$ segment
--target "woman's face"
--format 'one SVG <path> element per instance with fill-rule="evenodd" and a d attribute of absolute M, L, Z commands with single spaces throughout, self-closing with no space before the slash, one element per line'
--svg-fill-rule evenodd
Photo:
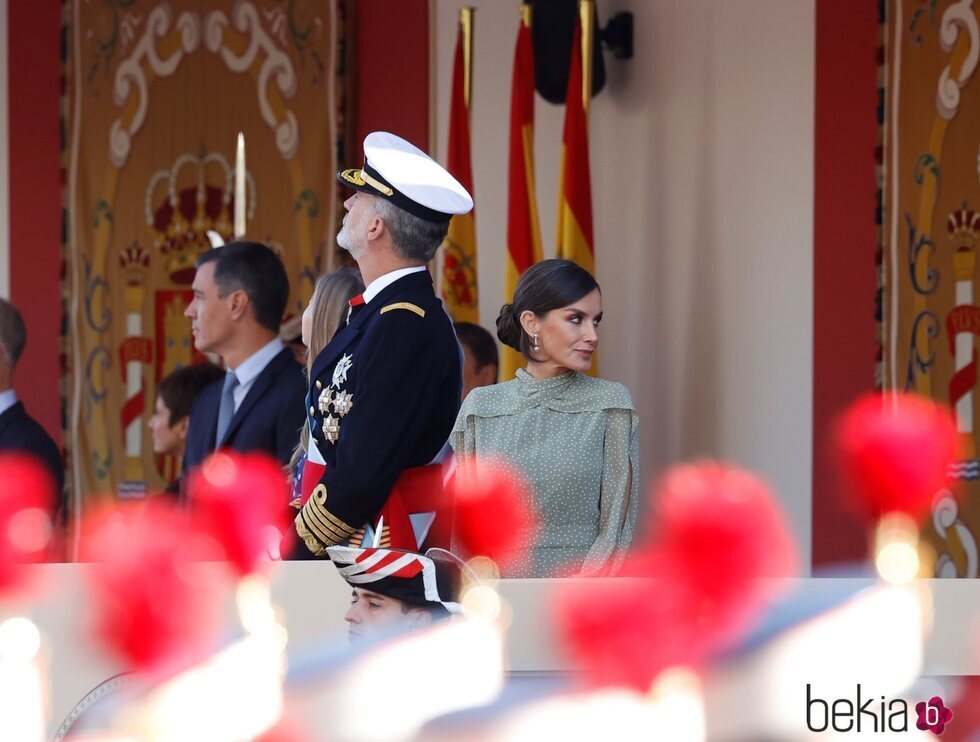
<path fill-rule="evenodd" d="M 598 326 L 602 318 L 602 307 L 601 294 L 597 288 L 570 306 L 552 310 L 537 320 L 538 342 L 540 349 L 537 353 L 532 353 L 534 360 L 551 363 L 575 371 L 586 372 L 591 368 L 592 360 L 598 344 Z M 533 344 L 533 330 L 531 334 Z"/>
<path fill-rule="evenodd" d="M 313 312 L 314 303 L 317 299 L 316 289 L 303 313 L 301 323 L 301 338 L 304 345 L 309 349 L 311 339 Z"/>

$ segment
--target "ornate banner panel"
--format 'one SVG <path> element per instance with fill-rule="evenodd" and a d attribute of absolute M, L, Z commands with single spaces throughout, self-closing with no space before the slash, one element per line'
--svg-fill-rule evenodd
<path fill-rule="evenodd" d="M 236 0 L 201 2 L 197 0 L 71 0 L 68 6 L 66 123 L 68 292 L 67 345 L 69 364 L 67 439 L 75 510 L 89 495 L 137 496 L 162 489 L 175 472 L 178 463 L 154 456 L 146 423 L 152 412 L 157 381 L 175 368 L 198 359 L 184 312 L 190 299 L 196 257 L 210 246 L 205 232 L 212 229 L 230 241 L 234 217 L 233 176 L 237 132 L 244 132 L 247 152 L 246 238 L 269 243 L 283 257 L 292 286 L 288 314 L 302 313 L 319 271 L 329 269 L 334 253 L 336 110 L 340 96 L 335 89 L 337 7 L 333 0 Z"/>
<path fill-rule="evenodd" d="M 980 55 L 980 27 L 972 0 L 890 0 L 885 5 L 886 20 L 883 30 L 883 72 L 881 178 L 883 187 L 881 225 L 882 265 L 881 323 L 882 341 L 881 382 L 884 388 L 913 391 L 947 403 L 954 409 L 966 456 L 954 470 L 962 486 L 959 499 L 947 491 L 938 494 L 925 536 L 936 549 L 938 575 L 978 577 L 977 536 L 980 531 L 980 478 L 977 355 L 980 314 L 977 291 L 976 252 L 980 235 L 980 81 L 976 72 Z"/>

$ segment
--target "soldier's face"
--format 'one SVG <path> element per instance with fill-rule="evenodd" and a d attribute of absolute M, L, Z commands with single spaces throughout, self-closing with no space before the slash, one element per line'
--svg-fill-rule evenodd
<path fill-rule="evenodd" d="M 199 351 L 220 353 L 224 344 L 232 335 L 234 328 L 231 306 L 231 295 L 221 298 L 219 286 L 214 280 L 215 262 L 208 262 L 198 268 L 192 285 L 193 297 L 184 314 L 192 320 L 192 331 L 195 346 Z"/>
<path fill-rule="evenodd" d="M 537 356 L 543 360 L 573 371 L 586 372 L 591 368 L 593 356 L 598 344 L 598 326 L 602 318 L 602 304 L 600 291 L 596 289 L 570 306 L 552 310 L 541 319 L 538 330 L 540 350 Z"/>
<path fill-rule="evenodd" d="M 396 627 L 413 628 L 429 623 L 432 617 L 427 611 L 409 606 L 403 602 L 363 588 L 354 588 L 352 592 L 351 605 L 345 616 L 348 626 L 348 636 L 352 642 L 372 637 L 382 632 Z"/>
<path fill-rule="evenodd" d="M 374 215 L 371 206 L 372 196 L 358 192 L 356 192 L 343 203 L 347 213 L 343 220 L 342 226 L 337 236 L 337 242 L 340 247 L 350 252 L 356 262 L 366 249 L 366 231 L 369 221 Z"/>

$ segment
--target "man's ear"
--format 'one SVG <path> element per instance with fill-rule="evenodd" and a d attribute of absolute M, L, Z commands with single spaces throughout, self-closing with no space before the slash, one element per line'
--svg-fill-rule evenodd
<path fill-rule="evenodd" d="M 498 379 L 498 367 L 490 363 L 481 367 L 477 373 L 477 375 L 480 384 L 485 386 L 495 384 Z"/>
<path fill-rule="evenodd" d="M 241 288 L 230 293 L 228 297 L 229 301 L 229 306 L 233 320 L 237 320 L 243 317 L 249 306 L 250 302 L 247 293 Z"/>
<path fill-rule="evenodd" d="M 189 424 L 189 415 L 186 415 L 174 425 L 172 426 L 177 433 L 181 441 L 186 441 Z"/>
<path fill-rule="evenodd" d="M 384 221 L 380 216 L 374 215 L 369 220 L 365 234 L 366 240 L 371 241 L 379 239 L 385 232 L 387 227 Z"/>

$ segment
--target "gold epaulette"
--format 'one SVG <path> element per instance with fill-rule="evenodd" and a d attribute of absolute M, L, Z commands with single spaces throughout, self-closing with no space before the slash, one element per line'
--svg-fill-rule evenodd
<path fill-rule="evenodd" d="M 425 310 L 415 304 L 408 302 L 398 302 L 385 306 L 380 310 L 380 314 L 382 315 L 389 311 L 401 309 L 410 311 L 423 318 L 425 317 Z"/>
<path fill-rule="evenodd" d="M 297 534 L 312 553 L 317 556 L 322 556 L 326 548 L 341 543 L 349 538 L 355 533 L 356 529 L 348 525 L 328 511 L 325 506 L 327 495 L 326 487 L 320 483 L 294 520 Z"/>

